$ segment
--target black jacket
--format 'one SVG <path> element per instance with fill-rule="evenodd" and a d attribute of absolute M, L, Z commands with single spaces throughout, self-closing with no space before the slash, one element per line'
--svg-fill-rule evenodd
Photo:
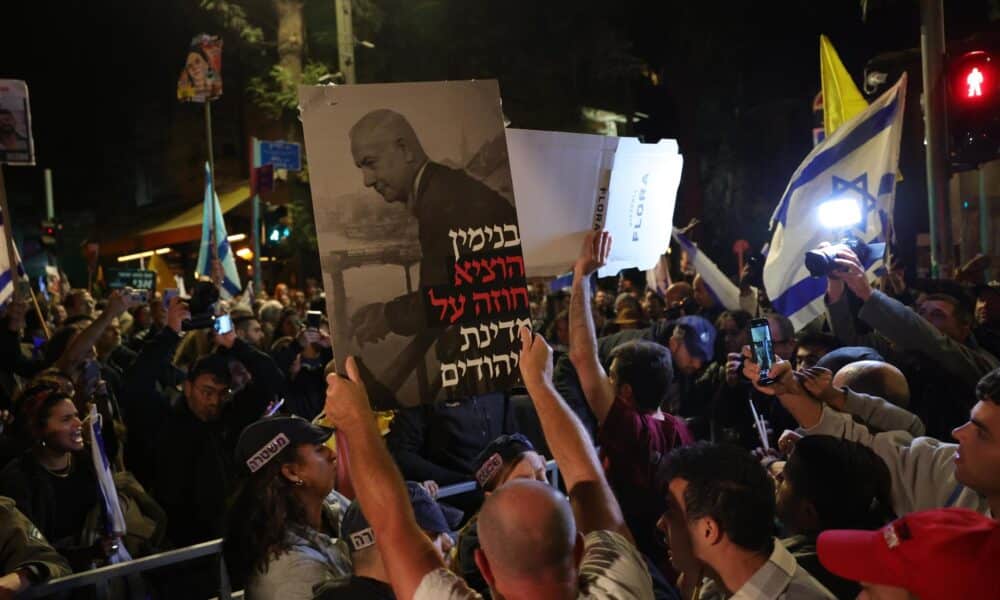
<path fill-rule="evenodd" d="M 235 463 L 234 452 L 237 439 L 244 428 L 261 417 L 269 404 L 284 389 L 282 374 L 270 357 L 238 339 L 227 353 L 242 361 L 254 380 L 222 408 L 220 419 L 210 423 L 199 420 L 191 411 L 183 398 L 178 398 L 156 434 L 153 455 L 152 493 L 155 499 L 163 506 L 168 518 L 168 539 L 179 547 L 221 537 L 225 503 L 242 468 Z"/>
<path fill-rule="evenodd" d="M 308 363 L 303 358 L 302 367 L 297 375 L 293 378 L 290 372 L 290 367 L 295 358 L 303 349 L 296 339 L 279 351 L 274 353 L 274 359 L 277 365 L 285 375 L 287 392 L 285 408 L 286 411 L 310 420 L 321 412 L 325 403 L 326 381 L 324 373 L 325 366 L 333 359 L 332 349 L 323 349 L 320 353 L 318 358 Z"/>
<path fill-rule="evenodd" d="M 491 441 L 500 435 L 514 431 L 511 406 L 508 397 L 501 393 L 472 396 L 457 402 L 445 402 L 400 409 L 392 423 L 387 440 L 390 449 L 406 480 L 422 481 L 431 479 L 443 485 L 472 480 L 475 469 L 475 458 Z"/>
<path fill-rule="evenodd" d="M 76 530 L 68 537 L 58 538 L 56 531 L 58 514 L 65 510 L 67 502 L 87 505 L 87 514 L 99 506 L 99 492 L 96 477 L 90 457 L 86 451 L 73 455 L 74 480 L 83 484 L 74 491 L 82 496 L 68 498 L 59 496 L 53 486 L 50 478 L 30 450 L 8 464 L 0 473 L 0 495 L 11 498 L 23 514 L 35 524 L 45 537 L 67 557 L 76 569 L 87 568 L 86 559 L 89 555 L 88 549 L 82 546 L 86 513 Z"/>
<path fill-rule="evenodd" d="M 153 459 L 158 432 L 170 413 L 171 404 L 179 394 L 177 387 L 183 380 L 183 376 L 172 364 L 172 358 L 181 338 L 171 329 L 166 327 L 157 335 L 147 340 L 127 372 L 122 384 L 122 391 L 119 402 L 127 428 L 127 439 L 125 459 L 126 466 L 144 486 L 148 487 L 152 484 Z"/>

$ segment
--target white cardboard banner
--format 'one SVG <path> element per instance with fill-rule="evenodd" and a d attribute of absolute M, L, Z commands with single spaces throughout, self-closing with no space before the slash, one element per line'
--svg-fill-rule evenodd
<path fill-rule="evenodd" d="M 529 277 L 557 276 L 569 270 L 576 258 L 585 233 L 592 229 L 607 228 L 615 241 L 608 265 L 600 270 L 599 276 L 613 275 L 625 268 L 634 267 L 645 270 L 653 267 L 669 245 L 674 211 L 683 162 L 675 140 L 662 140 L 656 144 L 643 144 L 638 139 L 582 134 L 514 129 L 508 128 L 506 135 L 526 270 Z"/>

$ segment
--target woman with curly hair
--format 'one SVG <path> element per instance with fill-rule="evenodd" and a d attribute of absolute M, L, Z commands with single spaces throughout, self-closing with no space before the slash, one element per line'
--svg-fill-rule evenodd
<path fill-rule="evenodd" d="M 53 374 L 46 374 L 32 382 L 16 400 L 14 425 L 17 439 L 24 444 L 24 452 L 0 470 L 0 495 L 12 498 L 20 511 L 26 515 L 61 554 L 66 557 L 76 571 L 91 568 L 116 552 L 120 539 L 108 534 L 94 516 L 101 514 L 98 484 L 91 459 L 84 451 L 83 423 L 73 399 L 72 385 L 63 377 Z"/>
<path fill-rule="evenodd" d="M 250 471 L 234 496 L 228 513 L 224 553 L 235 587 L 244 587 L 248 600 L 312 600 L 314 585 L 352 574 L 346 546 L 338 540 L 339 523 L 325 501 L 335 486 L 337 475 L 337 454 L 326 444 L 333 430 L 316 426 L 300 417 L 265 417 L 247 427 L 238 440 L 235 458 Z"/>

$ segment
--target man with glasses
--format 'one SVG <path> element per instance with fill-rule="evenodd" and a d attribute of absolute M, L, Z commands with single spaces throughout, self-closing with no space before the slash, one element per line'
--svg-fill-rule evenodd
<path fill-rule="evenodd" d="M 242 429 L 259 418 L 275 398 L 283 392 L 281 388 L 282 375 L 270 357 L 237 338 L 235 332 L 214 336 L 218 351 L 196 360 L 183 383 L 183 398 L 176 402 L 156 436 L 152 491 L 168 515 L 168 538 L 177 546 L 184 546 L 220 537 L 226 499 L 233 490 L 238 474 L 233 458 L 235 444 Z M 234 372 L 253 373 L 252 377 L 242 388 L 234 378 Z"/>

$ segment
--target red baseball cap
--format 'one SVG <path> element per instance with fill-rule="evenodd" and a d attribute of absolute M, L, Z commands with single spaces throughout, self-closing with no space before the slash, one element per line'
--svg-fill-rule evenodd
<path fill-rule="evenodd" d="M 923 600 L 996 597 L 1000 587 L 1000 571 L 995 564 L 1000 553 L 1000 523 L 968 509 L 935 509 L 907 515 L 876 531 L 852 530 L 832 530 L 824 532 L 818 537 L 817 550 L 820 561 L 826 569 L 835 574 L 854 581 L 893 586 L 905 589 Z"/>

